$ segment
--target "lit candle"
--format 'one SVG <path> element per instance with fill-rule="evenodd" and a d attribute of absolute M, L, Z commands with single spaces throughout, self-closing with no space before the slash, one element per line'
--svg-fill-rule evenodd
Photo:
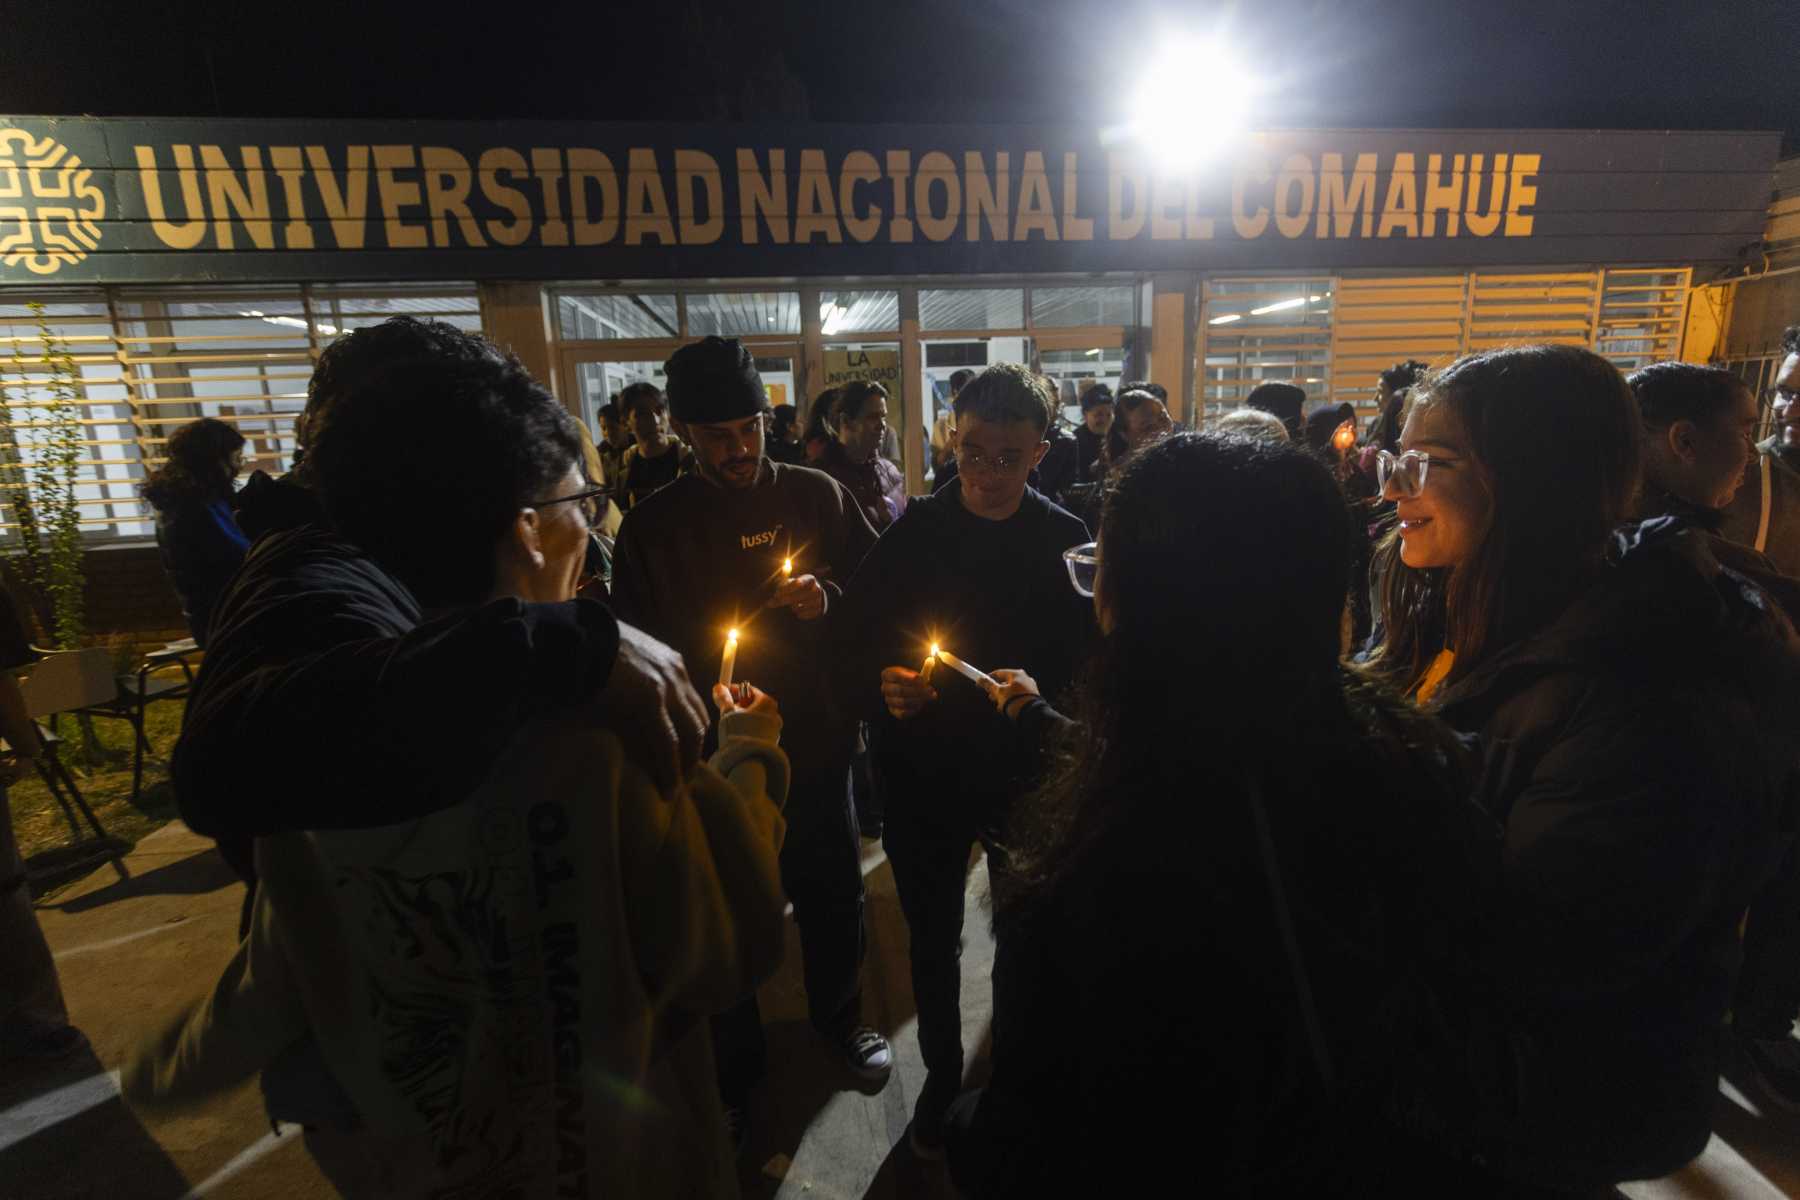
<path fill-rule="evenodd" d="M 934 643 L 930 647 L 930 651 L 923 663 L 919 675 L 920 682 L 929 683 L 932 675 L 939 651 L 938 645 Z"/>
<path fill-rule="evenodd" d="M 723 654 L 719 680 L 720 684 L 730 687 L 733 682 L 733 677 L 738 646 L 738 631 L 733 628 L 729 630 Z"/>
<path fill-rule="evenodd" d="M 782 566 L 782 573 L 784 580 L 792 579 L 793 567 L 791 556 L 784 559 Z"/>
<path fill-rule="evenodd" d="M 1333 436 L 1333 445 L 1341 452 L 1346 452 L 1354 446 L 1356 437 L 1355 424 L 1353 420 L 1347 420 L 1338 427 Z"/>
<path fill-rule="evenodd" d="M 986 690 L 997 690 L 999 685 L 993 678 L 941 648 L 934 648 L 934 657 L 945 665 Z"/>

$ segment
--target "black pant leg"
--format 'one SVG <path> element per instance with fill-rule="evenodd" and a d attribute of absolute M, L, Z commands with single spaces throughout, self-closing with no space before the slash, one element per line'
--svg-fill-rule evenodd
<path fill-rule="evenodd" d="M 1738 1033 L 1752 1037 L 1773 1040 L 1789 1037 L 1795 1017 L 1800 1016 L 1800 848 L 1791 851 L 1777 875 L 1750 905 L 1743 947 L 1743 961 L 1734 1004 L 1733 1026 Z"/>
<path fill-rule="evenodd" d="M 714 1046 L 716 1078 L 724 1107 L 744 1107 L 751 1089 L 767 1072 L 767 1046 L 757 998 L 753 993 L 732 1007 L 710 1017 L 710 1027 Z"/>
<path fill-rule="evenodd" d="M 954 1085 L 960 1081 L 963 1063 L 960 1004 L 960 939 L 963 926 L 967 863 L 976 837 L 972 824 L 953 811 L 959 797 L 915 791 L 891 780 L 883 839 L 909 932 L 911 970 L 921 1051 L 929 1073 Z"/>
<path fill-rule="evenodd" d="M 846 758 L 840 758 L 827 766 L 796 773 L 785 810 L 787 829 L 780 856 L 783 885 L 792 904 L 801 939 L 803 973 L 812 1025 L 823 1031 L 834 1031 L 861 1018 L 861 970 L 866 951 L 865 896 L 860 859 L 860 842 Z"/>

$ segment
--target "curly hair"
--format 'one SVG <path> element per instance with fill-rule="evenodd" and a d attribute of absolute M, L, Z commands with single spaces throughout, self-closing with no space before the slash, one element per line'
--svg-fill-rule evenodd
<path fill-rule="evenodd" d="M 186 501 L 209 502 L 231 496 L 235 473 L 230 457 L 247 443 L 245 437 L 227 422 L 213 418 L 202 418 L 176 429 L 166 446 L 167 461 L 151 473 L 140 487 L 140 494 L 157 510 L 166 510 Z"/>
<path fill-rule="evenodd" d="M 308 453 L 312 442 L 319 434 L 337 400 L 361 386 L 373 373 L 390 370 L 405 363 L 481 362 L 504 363 L 509 357 L 485 338 L 441 321 L 398 316 L 344 335 L 322 351 L 308 385 L 306 406 L 297 423 L 297 434 L 302 454 Z"/>
<path fill-rule="evenodd" d="M 1800 325 L 1787 326 L 1783 331 L 1781 339 L 1781 348 L 1784 356 L 1800 354 Z"/>
<path fill-rule="evenodd" d="M 583 457 L 578 423 L 513 358 L 473 361 L 459 357 L 433 362 L 409 361 L 371 374 L 335 401 L 330 421 L 317 432 L 311 462 L 314 485 L 335 528 L 408 586 L 426 608 L 477 603 L 493 589 L 495 546 L 521 507 L 543 498 Z"/>

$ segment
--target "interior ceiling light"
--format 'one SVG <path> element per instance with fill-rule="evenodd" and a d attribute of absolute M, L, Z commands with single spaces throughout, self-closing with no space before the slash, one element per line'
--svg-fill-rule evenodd
<path fill-rule="evenodd" d="M 1301 296 L 1273 303 L 1251 310 L 1251 315 L 1262 315 L 1301 306 L 1307 303 L 1307 297 Z"/>
<path fill-rule="evenodd" d="M 1233 313 L 1211 318 L 1208 324 L 1215 325 L 1221 325 L 1237 321 L 1242 319 L 1243 314 L 1239 313 Z"/>

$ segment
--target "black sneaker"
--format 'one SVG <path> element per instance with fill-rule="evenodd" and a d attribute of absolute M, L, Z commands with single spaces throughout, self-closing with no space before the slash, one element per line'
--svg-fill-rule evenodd
<path fill-rule="evenodd" d="M 867 1025 L 854 1025 L 836 1039 L 837 1046 L 850 1070 L 865 1082 L 884 1083 L 892 1071 L 893 1057 L 890 1044 L 882 1034 Z"/>
<path fill-rule="evenodd" d="M 936 1162 L 944 1160 L 946 1139 L 946 1119 L 950 1105 L 955 1097 L 955 1087 L 936 1087 L 934 1078 L 930 1076 L 920 1094 L 908 1131 L 909 1145 L 914 1155 L 921 1160 Z"/>
<path fill-rule="evenodd" d="M 1789 1112 L 1800 1112 L 1800 1039 L 1791 1036 L 1780 1039 L 1762 1039 L 1742 1036 L 1739 1041 L 1744 1057 L 1754 1078 L 1769 1099 L 1778 1107 Z"/>

